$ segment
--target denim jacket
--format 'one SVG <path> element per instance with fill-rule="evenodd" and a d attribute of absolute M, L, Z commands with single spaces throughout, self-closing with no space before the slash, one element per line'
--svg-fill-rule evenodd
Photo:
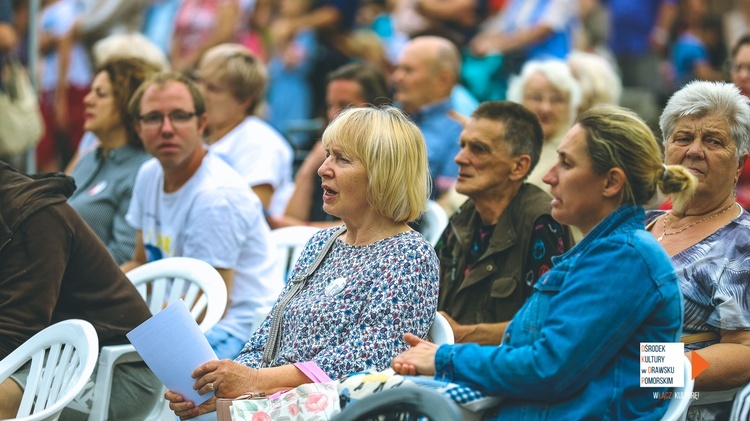
<path fill-rule="evenodd" d="M 470 345 L 442 345 L 435 356 L 436 377 L 477 387 L 489 394 L 506 398 L 498 410 L 497 419 L 530 420 L 585 420 L 661 419 L 668 401 L 653 399 L 653 392 L 665 392 L 667 388 L 640 388 L 640 342 L 677 342 L 680 336 L 683 313 L 682 297 L 674 270 L 666 253 L 651 235 L 644 230 L 644 211 L 640 206 L 623 205 L 600 222 L 580 243 L 564 254 L 552 259 L 556 266 L 535 284 L 532 295 L 509 325 L 501 347 Z"/>

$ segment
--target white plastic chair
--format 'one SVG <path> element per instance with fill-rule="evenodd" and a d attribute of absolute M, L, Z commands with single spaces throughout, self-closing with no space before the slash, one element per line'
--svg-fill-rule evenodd
<path fill-rule="evenodd" d="M 428 332 L 428 336 L 432 342 L 438 345 L 447 344 L 454 344 L 454 335 L 447 319 L 439 313 L 436 313 L 435 319 Z"/>
<path fill-rule="evenodd" d="M 747 385 L 740 389 L 734 398 L 734 402 L 732 411 L 730 417 L 730 421 L 735 421 L 750 420 L 750 382 Z"/>
<path fill-rule="evenodd" d="M 305 245 L 314 234 L 318 232 L 320 228 L 308 226 L 292 226 L 275 229 L 271 231 L 271 238 L 275 245 L 277 250 L 274 271 L 274 280 L 282 280 L 285 284 L 288 280 L 288 276 L 301 253 Z"/>
<path fill-rule="evenodd" d="M 201 331 L 205 333 L 220 321 L 227 306 L 227 289 L 223 279 L 216 269 L 207 263 L 196 259 L 183 257 L 174 257 L 151 262 L 141 266 L 126 274 L 149 306 L 151 313 L 155 314 L 172 302 L 183 299 L 196 320 L 205 313 L 199 325 Z M 143 361 L 131 344 L 102 347 L 100 355 L 92 408 L 88 421 L 101 421 L 107 419 L 111 392 L 113 372 L 117 364 Z M 152 410 L 147 420 L 161 420 L 165 410 L 168 410 L 167 401 L 163 401 Z"/>
<path fill-rule="evenodd" d="M 713 404 L 717 403 L 734 401 L 732 412 L 729 418 L 730 421 L 746 421 L 750 420 L 750 417 L 738 417 L 734 415 L 742 412 L 741 408 L 744 400 L 750 392 L 746 391 L 744 392 L 746 396 L 743 398 L 739 393 L 745 389 L 750 390 L 750 382 L 743 388 L 738 388 L 716 391 L 701 391 L 698 399 L 693 400 L 689 406 L 697 406 Z M 744 405 L 746 406 L 750 406 L 750 401 Z M 750 414 L 750 409 L 746 409 L 745 411 Z"/>
<path fill-rule="evenodd" d="M 63 410 L 83 389 L 91 376 L 96 365 L 98 350 L 98 337 L 92 325 L 85 320 L 69 319 L 52 325 L 37 333 L 0 362 L 0 384 L 31 359 L 31 368 L 16 419 L 20 421 L 57 420 Z"/>
<path fill-rule="evenodd" d="M 434 201 L 428 200 L 427 209 L 423 215 L 419 230 L 428 242 L 433 245 L 436 245 L 442 233 L 448 224 L 449 219 L 442 207 Z"/>
<path fill-rule="evenodd" d="M 684 421 L 686 417 L 688 408 L 690 404 L 694 387 L 694 379 L 692 379 L 692 367 L 689 359 L 685 356 L 684 360 L 683 387 L 674 388 L 672 398 L 669 402 L 669 405 L 667 411 L 660 420 L 662 421 Z"/>

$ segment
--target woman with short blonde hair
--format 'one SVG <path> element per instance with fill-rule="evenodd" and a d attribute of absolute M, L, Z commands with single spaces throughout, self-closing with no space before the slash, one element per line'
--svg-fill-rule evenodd
<path fill-rule="evenodd" d="M 275 216 L 283 214 L 294 187 L 292 179 L 293 149 L 286 139 L 267 122 L 256 115 L 262 107 L 268 80 L 267 70 L 262 61 L 241 44 L 219 44 L 206 51 L 200 61 L 197 73 L 200 87 L 206 101 L 206 139 L 210 152 L 217 155 L 243 176 L 253 191 L 260 199 L 268 215 Z"/>
<path fill-rule="evenodd" d="M 397 222 L 411 222 L 420 216 L 425 209 L 431 186 L 431 181 L 428 175 L 428 165 L 426 160 L 420 159 L 426 156 L 426 148 L 423 136 L 419 128 L 398 109 L 393 107 L 376 108 L 372 107 L 345 109 L 330 124 L 323 136 L 323 144 L 326 149 L 336 147 L 361 159 L 368 171 L 368 201 L 378 213 Z"/>

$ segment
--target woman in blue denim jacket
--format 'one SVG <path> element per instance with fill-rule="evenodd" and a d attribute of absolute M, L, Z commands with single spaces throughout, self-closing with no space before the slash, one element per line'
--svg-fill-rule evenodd
<path fill-rule="evenodd" d="M 678 201 L 685 201 L 695 188 L 695 178 L 681 166 L 662 166 L 658 145 L 649 128 L 635 114 L 616 107 L 599 107 L 584 113 L 563 140 L 558 149 L 559 160 L 543 178 L 551 187 L 553 216 L 559 223 L 579 227 L 584 235 L 583 240 L 568 252 L 553 259 L 555 266 L 534 285 L 534 292 L 509 325 L 500 347 L 479 346 L 474 344 L 437 346 L 409 334 L 404 336 L 412 348 L 394 359 L 393 368 L 401 374 L 425 374 L 471 386 L 505 399 L 494 415 L 499 419 L 526 420 L 585 420 L 661 419 L 668 401 L 653 399 L 653 392 L 665 392 L 667 388 L 640 388 L 640 342 L 679 342 L 683 312 L 681 293 L 670 259 L 651 234 L 644 230 L 644 211 L 641 206 L 653 198 L 658 188 Z"/>

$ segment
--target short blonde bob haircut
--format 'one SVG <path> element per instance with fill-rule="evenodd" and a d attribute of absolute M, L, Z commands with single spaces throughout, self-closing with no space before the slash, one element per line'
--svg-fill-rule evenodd
<path fill-rule="evenodd" d="M 429 173 L 425 140 L 419 128 L 400 110 L 391 106 L 378 107 L 350 108 L 342 111 L 328 126 L 322 135 L 322 143 L 326 149 L 334 147 L 362 161 L 368 175 L 367 196 L 368 204 L 379 214 L 388 218 L 395 222 L 410 222 L 418 218 L 425 209 L 431 188 L 431 181 Z"/>
<path fill-rule="evenodd" d="M 586 144 L 594 172 L 600 175 L 615 167 L 622 169 L 627 179 L 623 193 L 621 204 L 625 203 L 643 205 L 649 203 L 655 196 L 658 189 L 670 195 L 676 207 L 685 203 L 696 189 L 696 179 L 687 169 L 679 165 L 665 166 L 662 161 L 659 146 L 651 130 L 641 118 L 631 111 L 613 105 L 602 105 L 594 107 L 583 113 L 578 119 L 578 123 L 586 133 Z"/>
<path fill-rule="evenodd" d="M 245 114 L 250 115 L 258 113 L 262 106 L 268 82 L 268 74 L 265 64 L 248 49 L 241 44 L 225 43 L 211 48 L 204 53 L 199 63 L 198 70 L 198 78 L 209 77 L 215 77 L 229 89 L 233 97 L 240 102 L 251 101 Z"/>

